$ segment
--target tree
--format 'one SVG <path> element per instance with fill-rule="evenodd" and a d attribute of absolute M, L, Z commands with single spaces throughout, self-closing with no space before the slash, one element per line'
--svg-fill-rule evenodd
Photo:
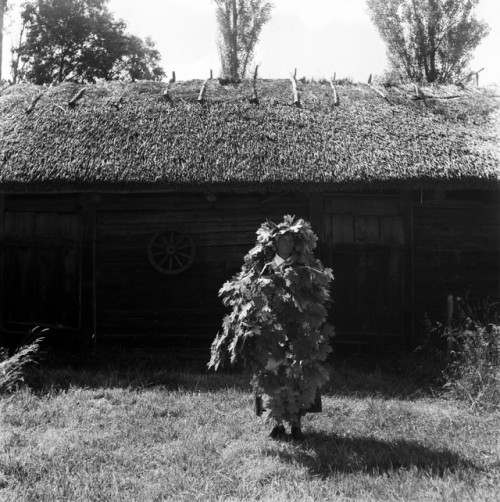
<path fill-rule="evenodd" d="M 488 24 L 476 19 L 473 12 L 480 0 L 367 0 L 369 12 L 374 23 L 387 45 L 390 64 L 397 73 L 414 81 L 441 82 L 439 83 L 451 82 L 463 73 L 472 56 L 473 51 L 488 33 Z"/>
<path fill-rule="evenodd" d="M 0 82 L 2 79 L 2 64 L 3 60 L 2 56 L 3 52 L 3 38 L 4 24 L 5 14 L 7 10 L 7 0 L 0 0 Z"/>
<path fill-rule="evenodd" d="M 84 82 L 94 82 L 98 79 L 110 80 L 127 77 L 131 79 L 159 79 L 165 74 L 159 65 L 160 55 L 151 39 L 144 42 L 136 36 L 129 35 L 125 32 L 126 26 L 122 20 L 116 21 L 106 7 L 107 0 L 32 0 L 25 4 L 21 15 L 26 37 L 16 50 L 22 64 L 17 69 L 19 79 L 41 84 L 70 80 Z"/>
<path fill-rule="evenodd" d="M 130 78 L 132 81 L 141 79 L 152 80 L 160 80 L 165 74 L 164 70 L 158 66 L 161 57 L 159 52 L 155 47 L 153 40 L 149 37 L 144 40 L 131 34 L 126 41 L 125 55 L 116 63 L 113 69 L 114 78 L 119 78 L 123 79 Z"/>
<path fill-rule="evenodd" d="M 235 81 L 244 77 L 254 54 L 254 50 L 263 26 L 270 20 L 270 13 L 273 7 L 271 3 L 265 0 L 215 0 L 217 21 L 219 29 L 219 39 L 218 44 L 223 76 Z"/>

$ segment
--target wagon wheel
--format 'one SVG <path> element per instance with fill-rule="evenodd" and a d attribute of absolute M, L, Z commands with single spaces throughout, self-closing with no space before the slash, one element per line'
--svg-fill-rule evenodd
<path fill-rule="evenodd" d="M 195 253 L 195 249 L 193 241 L 187 234 L 175 231 L 168 230 L 156 234 L 152 237 L 148 245 L 148 255 L 151 265 L 160 272 L 169 275 L 178 274 L 188 269 L 193 264 Z"/>

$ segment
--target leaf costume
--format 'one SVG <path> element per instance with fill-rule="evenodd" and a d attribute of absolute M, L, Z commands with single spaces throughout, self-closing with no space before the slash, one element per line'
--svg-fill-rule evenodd
<path fill-rule="evenodd" d="M 331 351 L 330 339 L 333 335 L 333 329 L 326 321 L 325 303 L 330 300 L 329 285 L 333 277 L 331 269 L 324 267 L 320 261 L 314 258 L 313 251 L 316 246 L 317 238 L 308 222 L 286 215 L 282 223 L 265 222 L 258 230 L 256 246 L 244 257 L 244 263 L 240 272 L 222 286 L 219 293 L 225 306 L 232 310 L 224 317 L 222 329 L 212 343 L 209 366 L 216 370 L 228 362 L 243 361 L 254 373 L 253 385 L 257 393 L 262 395 L 269 419 L 292 422 L 305 413 L 314 401 L 318 391 L 328 379 L 328 372 L 323 363 Z M 291 256 L 279 265 L 275 260 L 278 238 L 285 234 L 292 234 L 294 238 L 294 248 Z"/>

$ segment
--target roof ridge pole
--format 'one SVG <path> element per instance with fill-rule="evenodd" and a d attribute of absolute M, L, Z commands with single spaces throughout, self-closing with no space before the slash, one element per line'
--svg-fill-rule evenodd
<path fill-rule="evenodd" d="M 259 100 L 256 88 L 256 83 L 258 72 L 259 65 L 256 65 L 252 82 L 252 88 L 253 88 L 252 92 L 252 96 L 249 101 L 250 103 L 258 105 L 259 104 Z"/>
<path fill-rule="evenodd" d="M 38 95 L 33 98 L 29 106 L 25 109 L 25 113 L 28 114 L 29 114 L 34 110 L 36 105 L 43 95 L 45 93 L 39 93 Z"/>
<path fill-rule="evenodd" d="M 293 93 L 293 104 L 297 107 L 301 107 L 300 97 L 299 92 L 297 86 L 296 73 L 297 75 L 297 71 L 296 67 L 294 72 L 291 76 L 292 87 Z"/>
<path fill-rule="evenodd" d="M 202 86 L 198 97 L 198 103 L 202 104 L 205 102 L 205 98 L 207 86 L 209 81 L 211 78 L 211 77 L 206 80 L 205 81 Z"/>
<path fill-rule="evenodd" d="M 333 78 L 330 78 L 330 84 L 333 92 L 334 100 L 334 106 L 339 106 L 339 99 L 335 84 L 336 80 L 336 74 L 335 72 Z"/>
<path fill-rule="evenodd" d="M 477 71 L 472 71 L 465 76 L 460 79 L 456 84 L 458 86 L 463 87 L 465 82 L 466 84 L 470 78 L 475 75 L 476 77 L 476 87 L 479 86 L 479 73 L 483 71 L 484 67 Z"/>
<path fill-rule="evenodd" d="M 86 88 L 85 87 L 81 89 L 67 102 L 68 106 L 72 108 L 73 107 L 76 105 L 77 101 L 81 99 L 83 96 L 85 92 Z"/>
<path fill-rule="evenodd" d="M 173 100 L 169 93 L 169 91 L 170 85 L 176 82 L 176 75 L 175 71 L 172 71 L 172 76 L 167 83 L 165 90 L 163 92 L 163 99 L 167 102 L 171 104 L 173 104 Z"/>

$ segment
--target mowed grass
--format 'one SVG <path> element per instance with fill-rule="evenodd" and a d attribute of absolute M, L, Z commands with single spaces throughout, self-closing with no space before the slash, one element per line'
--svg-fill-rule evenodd
<path fill-rule="evenodd" d="M 181 364 L 164 359 L 161 365 L 144 358 L 135 364 L 132 357 L 125 363 L 87 367 L 38 367 L 27 378 L 31 386 L 0 398 L 0 501 L 43 501 L 292 500 L 420 501 L 425 500 L 498 501 L 500 481 L 500 418 L 494 413 L 470 411 L 465 404 L 432 395 L 405 374 L 394 374 L 378 368 L 355 368 L 339 360 L 332 372 L 332 384 L 323 398 L 324 413 L 307 415 L 304 421 L 305 442 L 277 442 L 268 438 L 270 427 L 252 413 L 249 375 L 239 372 L 216 374 L 205 371 L 202 364 Z"/>

